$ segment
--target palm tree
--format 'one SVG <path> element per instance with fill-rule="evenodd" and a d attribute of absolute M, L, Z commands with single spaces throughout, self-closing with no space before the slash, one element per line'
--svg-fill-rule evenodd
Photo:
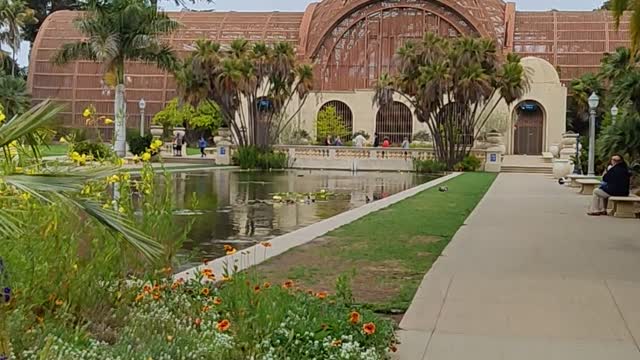
<path fill-rule="evenodd" d="M 620 21 L 626 10 L 631 12 L 629 28 L 632 52 L 635 52 L 640 44 L 640 0 L 609 0 L 608 8 L 612 11 L 615 20 L 616 30 L 619 26 Z"/>
<path fill-rule="evenodd" d="M 16 76 L 16 68 L 15 64 L 17 63 L 16 57 L 20 49 L 20 45 L 22 38 L 23 28 L 27 25 L 35 22 L 34 11 L 26 6 L 26 2 L 23 0 L 0 0 L 0 24 L 3 29 L 0 33 L 0 43 L 6 44 L 11 48 L 12 52 L 13 65 L 12 68 L 12 75 Z"/>
<path fill-rule="evenodd" d="M 5 110 L 5 115 L 10 118 L 16 115 L 21 114 L 28 110 L 31 102 L 31 98 L 28 93 L 26 81 L 22 78 L 9 75 L 0 74 L 0 104 Z"/>
<path fill-rule="evenodd" d="M 632 51 L 628 48 L 622 47 L 618 47 L 614 53 L 606 54 L 601 61 L 600 76 L 611 83 L 614 83 L 633 69 L 634 69 L 639 59 L 638 54 L 636 53 L 632 55 Z"/>
<path fill-rule="evenodd" d="M 64 44 L 53 58 L 53 62 L 60 65 L 74 60 L 83 59 L 101 63 L 104 67 L 105 81 L 108 85 L 115 87 L 115 131 L 116 135 L 115 148 L 117 154 L 122 157 L 126 155 L 126 127 L 125 86 L 126 62 L 137 61 L 154 64 L 163 70 L 174 70 L 177 59 L 174 52 L 169 45 L 161 41 L 160 37 L 171 33 L 177 29 L 179 24 L 152 6 L 145 0 L 89 0 L 87 12 L 75 21 L 75 26 L 86 39 L 79 42 Z"/>
<path fill-rule="evenodd" d="M 391 103 L 395 94 L 402 97 L 414 107 L 418 120 L 427 124 L 434 139 L 437 158 L 451 168 L 470 152 L 474 140 L 483 128 L 491 115 L 500 103 L 510 104 L 522 96 L 528 88 L 528 82 L 526 74 L 518 56 L 513 54 L 508 55 L 505 60 L 499 59 L 494 41 L 490 40 L 464 37 L 455 39 L 444 38 L 432 33 L 426 33 L 421 42 L 408 42 L 398 50 L 399 73 L 393 77 L 383 73 L 375 88 L 374 102 L 381 106 Z"/>
<path fill-rule="evenodd" d="M 57 117 L 62 107 L 48 101 L 44 101 L 23 113 L 0 123 L 0 147 L 4 156 L 1 160 L 0 175 L 0 183 L 5 184 L 22 193 L 27 193 L 43 202 L 52 202 L 63 203 L 76 208 L 121 236 L 131 245 L 149 258 L 155 258 L 161 254 L 161 246 L 134 226 L 132 222 L 122 217 L 115 211 L 102 208 L 101 204 L 79 195 L 86 182 L 113 174 L 113 169 L 105 168 L 97 170 L 80 170 L 76 168 L 63 169 L 55 172 L 50 171 L 37 160 L 38 154 L 37 147 L 33 146 L 33 134 Z M 21 222 L 14 217 L 16 209 L 6 208 L 0 208 L 0 235 L 14 237 L 19 237 L 21 233 Z M 27 155 L 28 151 L 24 145 L 29 145 L 36 157 L 36 161 L 32 163 L 31 170 L 28 174 L 19 172 L 16 167 L 12 149 L 16 149 L 21 158 Z M 5 191 L 0 193 L 1 198 L 16 196 L 10 192 Z"/>

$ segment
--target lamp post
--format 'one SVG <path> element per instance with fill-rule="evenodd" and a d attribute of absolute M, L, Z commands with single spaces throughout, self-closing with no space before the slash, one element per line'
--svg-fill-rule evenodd
<path fill-rule="evenodd" d="M 616 122 L 617 116 L 619 112 L 619 111 L 618 107 L 614 104 L 615 105 L 611 108 L 612 124 L 615 124 Z"/>
<path fill-rule="evenodd" d="M 590 110 L 589 135 L 589 142 L 588 165 L 588 176 L 595 176 L 595 130 L 596 110 L 598 106 L 600 99 L 594 91 L 588 99 L 588 102 Z"/>
<path fill-rule="evenodd" d="M 140 115 L 140 136 L 144 136 L 144 124 L 145 120 L 144 113 L 146 105 L 144 98 L 141 98 L 138 104 L 139 105 Z"/>

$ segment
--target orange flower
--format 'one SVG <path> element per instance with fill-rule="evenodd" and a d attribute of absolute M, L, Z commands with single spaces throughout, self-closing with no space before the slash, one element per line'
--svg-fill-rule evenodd
<path fill-rule="evenodd" d="M 209 288 L 206 287 L 201 290 L 201 294 L 205 296 L 208 296 L 210 292 Z"/>
<path fill-rule="evenodd" d="M 323 291 L 316 293 L 316 295 L 315 296 L 320 299 L 325 299 L 327 296 L 328 295 L 327 292 Z"/>
<path fill-rule="evenodd" d="M 181 284 L 181 282 L 177 281 L 176 281 L 172 284 L 171 289 L 174 290 L 180 286 Z"/>
<path fill-rule="evenodd" d="M 207 305 L 206 305 L 202 307 L 202 312 L 206 312 L 209 311 L 210 307 Z"/>
<path fill-rule="evenodd" d="M 254 292 L 256 293 L 260 292 L 260 285 L 255 285 L 254 288 Z"/>
<path fill-rule="evenodd" d="M 146 294 L 147 293 L 151 292 L 151 288 L 152 289 L 150 285 L 146 284 L 148 285 L 144 285 L 143 290 Z"/>
<path fill-rule="evenodd" d="M 135 297 L 135 301 L 138 302 L 139 302 L 144 299 L 145 295 L 146 294 L 142 293 L 140 294 Z"/>
<path fill-rule="evenodd" d="M 216 296 L 215 298 L 214 296 L 213 303 L 214 305 L 218 305 L 222 304 L 222 300 L 221 298 Z"/>
<path fill-rule="evenodd" d="M 56 305 L 58 306 L 62 306 L 64 303 L 65 302 L 61 299 L 57 299 L 55 302 Z"/>
<path fill-rule="evenodd" d="M 194 325 L 196 326 L 200 326 L 202 322 L 203 321 L 199 318 L 196 318 L 194 321 Z"/>
<path fill-rule="evenodd" d="M 231 248 L 233 249 L 228 251 L 227 250 L 226 255 L 232 255 L 236 253 L 238 251 L 234 248 Z"/>
<path fill-rule="evenodd" d="M 353 311 L 350 313 L 349 322 L 353 324 L 358 324 L 360 321 L 360 315 L 357 311 Z"/>
<path fill-rule="evenodd" d="M 363 328 L 362 328 L 365 334 L 370 335 L 374 334 L 376 330 L 376 327 L 374 323 L 367 323 L 363 325 Z"/>
<path fill-rule="evenodd" d="M 160 293 L 154 293 L 153 295 L 153 299 L 155 300 L 159 300 L 161 297 Z"/>
<path fill-rule="evenodd" d="M 213 275 L 213 270 L 208 268 L 206 268 L 201 271 L 202 275 L 206 276 L 207 277 Z"/>
<path fill-rule="evenodd" d="M 208 275 L 207 278 L 208 280 L 215 281 L 216 277 L 215 279 L 215 275 L 211 274 L 212 275 Z"/>
<path fill-rule="evenodd" d="M 335 339 L 337 340 L 333 340 L 331 344 L 332 346 L 337 347 L 341 346 L 342 342 L 340 339 Z"/>
<path fill-rule="evenodd" d="M 259 244 L 266 248 L 268 248 L 272 247 L 272 244 L 270 242 L 266 241 L 262 242 Z"/>
<path fill-rule="evenodd" d="M 230 245 L 226 245 L 225 243 L 224 248 L 224 249 L 227 255 L 231 255 L 235 253 L 236 253 L 237 250 L 232 246 Z"/>
<path fill-rule="evenodd" d="M 222 332 L 223 332 L 229 329 L 230 325 L 230 321 L 226 319 L 224 319 L 217 322 L 216 329 Z"/>
<path fill-rule="evenodd" d="M 269 282 L 265 282 L 263 286 L 263 288 L 267 289 L 271 287 L 271 283 Z"/>
<path fill-rule="evenodd" d="M 283 288 L 288 289 L 292 288 L 294 286 L 294 282 L 292 280 L 288 280 L 284 282 L 282 286 Z"/>

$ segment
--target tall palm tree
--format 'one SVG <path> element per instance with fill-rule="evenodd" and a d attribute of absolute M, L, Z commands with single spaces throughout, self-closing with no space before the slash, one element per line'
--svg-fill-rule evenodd
<path fill-rule="evenodd" d="M 633 69 L 636 65 L 639 59 L 638 54 L 632 52 L 629 48 L 623 47 L 618 47 L 615 52 L 605 55 L 601 62 L 600 76 L 604 79 L 612 83 L 616 82 L 618 80 Z"/>
<path fill-rule="evenodd" d="M 610 0 L 608 7 L 612 12 L 614 16 L 616 28 L 618 28 L 621 19 L 626 10 L 631 12 L 629 28 L 631 39 L 631 49 L 634 51 L 638 49 L 640 44 L 640 0 Z"/>
<path fill-rule="evenodd" d="M 32 141 L 34 133 L 55 119 L 63 108 L 48 101 L 44 101 L 23 113 L 0 123 L 0 150 L 4 156 L 0 156 L 0 182 L 22 193 L 27 193 L 43 202 L 64 203 L 79 210 L 120 235 L 131 245 L 147 257 L 152 258 L 159 256 L 161 252 L 161 246 L 134 226 L 132 222 L 124 218 L 114 211 L 109 209 L 104 209 L 101 204 L 89 199 L 79 196 L 86 182 L 104 177 L 112 174 L 113 169 L 103 168 L 98 170 L 66 169 L 62 172 L 56 171 L 50 171 L 37 160 L 38 152 Z M 0 235 L 19 238 L 21 234 L 21 223 L 15 216 L 17 209 L 5 208 L 0 208 Z M 30 145 L 37 159 L 32 162 L 31 170 L 28 174 L 19 172 L 11 155 L 12 149 L 18 149 L 17 154 L 27 155 L 27 148 L 23 145 Z M 0 197 L 11 197 L 16 195 L 5 191 L 0 193 Z"/>
<path fill-rule="evenodd" d="M 27 25 L 36 21 L 33 10 L 27 7 L 25 0 L 0 0 L 0 24 L 3 30 L 0 31 L 0 42 L 9 46 L 12 51 L 13 66 L 12 67 L 12 75 L 16 76 L 16 71 L 17 55 L 20 49 L 20 45 L 22 40 L 23 28 Z"/>
<path fill-rule="evenodd" d="M 125 96 L 126 62 L 137 61 L 154 64 L 163 70 L 174 70 L 177 59 L 174 52 L 168 44 L 161 41 L 160 37 L 171 33 L 179 27 L 178 22 L 169 18 L 164 12 L 159 11 L 145 0 L 89 0 L 86 13 L 75 21 L 75 26 L 86 39 L 78 42 L 64 44 L 52 59 L 55 64 L 65 64 L 71 61 L 80 59 L 91 60 L 102 64 L 106 83 L 115 88 L 115 132 L 116 136 L 115 147 L 116 153 L 121 157 L 126 155 L 126 115 Z"/>

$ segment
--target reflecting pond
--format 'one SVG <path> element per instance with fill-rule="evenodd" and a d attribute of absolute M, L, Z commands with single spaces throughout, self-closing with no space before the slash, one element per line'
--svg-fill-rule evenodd
<path fill-rule="evenodd" d="M 353 174 L 349 172 L 296 170 L 265 172 L 257 172 L 226 170 L 201 171 L 173 173 L 173 181 L 177 222 L 182 225 L 193 222 L 181 258 L 190 265 L 202 260 L 223 256 L 222 244 L 230 244 L 241 249 L 317 222 L 372 201 L 400 192 L 433 179 L 432 177 L 408 173 L 386 173 L 364 172 Z M 283 201 L 273 201 L 277 193 L 294 193 L 299 199 L 286 201 L 288 196 L 283 196 Z M 318 201 L 307 193 L 330 193 L 326 200 L 318 196 Z M 194 209 L 194 197 L 197 205 Z"/>

